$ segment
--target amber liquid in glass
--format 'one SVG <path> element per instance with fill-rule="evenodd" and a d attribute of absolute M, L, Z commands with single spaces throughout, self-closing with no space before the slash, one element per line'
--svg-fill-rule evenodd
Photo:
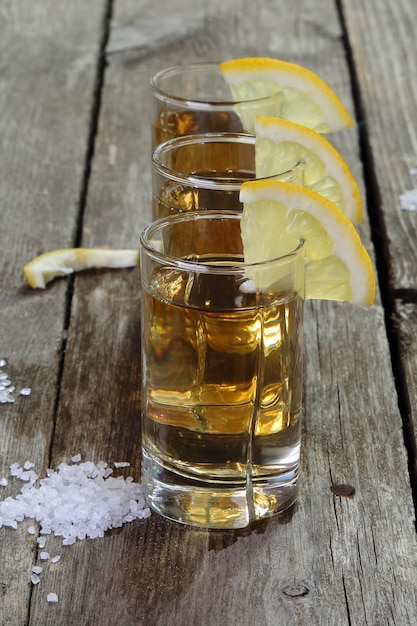
<path fill-rule="evenodd" d="M 248 293 L 242 278 L 231 276 L 221 278 L 221 289 L 216 275 L 201 274 L 197 277 L 177 269 L 161 268 L 153 275 L 149 288 L 143 295 L 144 325 L 148 326 L 146 353 L 147 396 L 143 398 L 143 414 L 144 487 L 146 492 L 147 471 L 151 471 L 152 493 L 146 494 L 166 517 L 177 517 L 176 507 L 179 499 L 190 524 L 226 527 L 239 527 L 288 507 L 296 498 L 300 440 L 300 417 L 302 402 L 302 299 L 296 294 Z M 165 486 L 172 485 L 172 497 L 159 502 L 155 485 L 159 482 Z M 276 486 L 283 487 L 277 497 Z"/>
<path fill-rule="evenodd" d="M 244 132 L 241 122 L 237 114 L 230 112 L 223 112 L 201 111 L 197 112 L 168 110 L 161 107 L 156 114 L 156 120 L 152 125 L 152 144 L 154 148 L 161 143 L 175 137 L 203 133 L 228 132 Z"/>
<path fill-rule="evenodd" d="M 245 181 L 255 177 L 255 143 L 244 142 L 218 141 L 207 141 L 203 143 L 192 143 L 180 146 L 169 155 L 169 159 L 165 165 L 173 172 L 177 172 L 185 176 L 191 176 L 213 182 L 212 186 L 197 180 L 194 184 L 186 180 L 176 180 L 175 176 L 165 177 L 154 171 L 153 176 L 153 215 L 155 219 L 166 216 L 173 213 L 196 210 L 218 209 L 240 211 L 242 207 L 239 198 L 240 185 Z"/>

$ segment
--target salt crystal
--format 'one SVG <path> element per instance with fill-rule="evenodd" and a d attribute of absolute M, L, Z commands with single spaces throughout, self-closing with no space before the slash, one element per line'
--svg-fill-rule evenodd
<path fill-rule="evenodd" d="M 400 205 L 402 210 L 417 211 L 417 189 L 407 191 L 400 195 Z"/>
<path fill-rule="evenodd" d="M 26 461 L 23 467 L 26 470 L 32 469 L 35 466 L 34 463 L 30 462 L 31 461 Z"/>
<path fill-rule="evenodd" d="M 130 463 L 128 462 L 115 462 L 114 465 L 115 468 L 119 468 L 130 467 Z"/>
<path fill-rule="evenodd" d="M 40 574 L 43 570 L 44 569 L 40 566 L 33 566 L 32 568 L 32 572 L 36 574 Z"/>
<path fill-rule="evenodd" d="M 71 460 L 73 463 L 77 463 L 81 461 L 81 455 L 79 454 L 76 455 L 71 458 Z"/>
<path fill-rule="evenodd" d="M 7 360 L 3 358 L 0 358 L 0 368 L 5 367 L 7 364 Z"/>
<path fill-rule="evenodd" d="M 47 596 L 47 601 L 50 603 L 57 603 L 58 601 L 58 597 L 56 593 L 49 593 Z"/>
<path fill-rule="evenodd" d="M 34 535 L 36 531 L 35 527 L 32 525 L 30 526 L 29 526 L 27 530 L 28 534 Z"/>
<path fill-rule="evenodd" d="M 23 471 L 17 476 L 21 481 L 33 483 L 37 480 L 38 476 L 35 472 L 34 472 L 30 470 L 28 471 Z"/>
<path fill-rule="evenodd" d="M 56 563 L 60 561 L 61 557 L 60 555 L 57 555 L 51 558 L 51 563 Z"/>
<path fill-rule="evenodd" d="M 50 556 L 48 552 L 41 552 L 39 556 L 40 559 L 43 560 L 48 560 Z"/>
<path fill-rule="evenodd" d="M 38 575 L 36 574 L 32 574 L 31 576 L 31 580 L 32 584 L 36 585 L 37 584 L 40 582 L 40 579 Z"/>
<path fill-rule="evenodd" d="M 0 486 L 4 486 L 4 487 L 8 485 L 8 481 L 7 478 L 3 477 L 0 480 Z"/>
<path fill-rule="evenodd" d="M 37 539 L 37 543 L 40 549 L 44 548 L 46 543 L 46 538 L 44 537 L 40 537 Z"/>
<path fill-rule="evenodd" d="M 63 545 L 72 545 L 76 542 L 76 538 L 75 537 L 71 537 L 63 540 Z"/>
<path fill-rule="evenodd" d="M 20 390 L 19 394 L 23 396 L 30 396 L 32 392 L 31 388 L 27 387 L 25 387 Z"/>
<path fill-rule="evenodd" d="M 7 403 L 13 403 L 16 401 L 15 400 L 10 389 L 0 389 L 0 403 L 4 404 Z"/>

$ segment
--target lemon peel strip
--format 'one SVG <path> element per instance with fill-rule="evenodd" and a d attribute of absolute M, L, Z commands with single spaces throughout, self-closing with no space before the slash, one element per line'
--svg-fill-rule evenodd
<path fill-rule="evenodd" d="M 55 278 L 61 276 L 66 276 L 82 270 L 97 268 L 108 268 L 117 269 L 131 267 L 135 266 L 139 264 L 139 251 L 134 249 L 75 248 L 69 248 L 67 249 L 58 249 L 40 255 L 35 258 L 24 266 L 23 271 L 26 279 L 30 287 L 44 289 L 49 282 Z"/>

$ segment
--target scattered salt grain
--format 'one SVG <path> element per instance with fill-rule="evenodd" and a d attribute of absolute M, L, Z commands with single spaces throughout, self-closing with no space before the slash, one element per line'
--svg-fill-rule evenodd
<path fill-rule="evenodd" d="M 0 403 L 2 404 L 15 402 L 15 398 L 13 394 L 15 390 L 15 386 L 13 386 L 11 381 L 7 373 L 1 370 L 7 365 L 7 360 L 1 357 L 0 362 Z M 25 386 L 19 393 L 20 395 L 27 396 L 31 395 L 31 389 Z"/>
<path fill-rule="evenodd" d="M 26 518 L 31 518 L 39 522 L 41 535 L 53 534 L 63 538 L 63 545 L 71 545 L 80 539 L 103 537 L 106 530 L 121 527 L 124 523 L 149 517 L 151 513 L 144 500 L 140 483 L 134 482 L 132 477 L 111 477 L 106 463 L 85 462 L 72 465 L 61 463 L 56 471 L 49 469 L 45 478 L 39 478 L 31 468 L 26 470 L 17 463 L 13 463 L 10 467 L 11 474 L 26 483 L 15 498 L 9 497 L 0 503 L 0 528 L 5 525 L 17 529 L 17 523 Z M 39 537 L 37 541 L 40 549 L 45 547 L 45 537 Z M 40 553 L 40 559 L 46 558 L 41 555 L 48 553 Z"/>
<path fill-rule="evenodd" d="M 115 468 L 121 468 L 130 467 L 130 463 L 128 462 L 115 462 L 114 465 Z"/>
<path fill-rule="evenodd" d="M 36 574 L 40 574 L 43 570 L 44 569 L 40 566 L 33 566 L 32 568 L 32 572 Z"/>
<path fill-rule="evenodd" d="M 407 191 L 400 195 L 400 205 L 402 210 L 417 211 L 417 189 Z"/>
<path fill-rule="evenodd" d="M 41 560 L 48 560 L 50 556 L 48 552 L 44 551 L 39 554 L 40 561 Z"/>
<path fill-rule="evenodd" d="M 17 463 L 13 463 L 10 467 L 10 474 L 15 477 L 22 481 L 26 482 L 30 482 L 32 484 L 38 479 L 38 475 L 31 469 L 35 465 L 27 460 L 23 468 Z"/>
<path fill-rule="evenodd" d="M 79 454 L 76 455 L 71 458 L 71 460 L 73 463 L 77 463 L 81 461 L 81 455 Z"/>
<path fill-rule="evenodd" d="M 51 558 L 51 563 L 55 563 L 54 564 L 60 561 L 61 557 L 60 555 L 57 555 Z"/>
<path fill-rule="evenodd" d="M 28 534 L 34 535 L 36 531 L 35 527 L 32 525 L 30 526 L 29 526 L 27 530 Z"/>
<path fill-rule="evenodd" d="M 0 403 L 4 404 L 7 403 L 14 403 L 15 401 L 14 397 L 13 397 L 11 388 L 7 389 L 2 385 L 0 385 Z"/>
<path fill-rule="evenodd" d="M 3 477 L 0 480 L 0 486 L 3 486 L 4 487 L 8 485 L 8 481 L 7 478 Z"/>
<path fill-rule="evenodd" d="M 47 602 L 52 603 L 57 603 L 58 601 L 58 597 L 56 593 L 49 593 L 47 596 Z"/>
<path fill-rule="evenodd" d="M 40 582 L 40 577 L 36 574 L 32 574 L 31 576 L 31 580 L 32 584 L 36 585 L 37 584 Z"/>

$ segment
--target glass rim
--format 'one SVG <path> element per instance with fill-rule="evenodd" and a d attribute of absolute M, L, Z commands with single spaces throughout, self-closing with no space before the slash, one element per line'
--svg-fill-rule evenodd
<path fill-rule="evenodd" d="M 166 102 L 175 103 L 184 108 L 190 108 L 200 110 L 208 110 L 212 109 L 225 110 L 230 110 L 230 108 L 250 103 L 262 103 L 270 100 L 273 94 L 265 96 L 252 98 L 241 100 L 220 100 L 200 99 L 193 97 L 177 96 L 169 93 L 162 88 L 158 83 L 163 78 L 191 72 L 214 71 L 222 75 L 219 62 L 199 62 L 193 63 L 181 64 L 167 67 L 157 72 L 151 77 L 150 82 L 151 89 L 153 93 L 157 98 Z"/>
<path fill-rule="evenodd" d="M 192 271 L 198 271 L 204 273 L 233 273 L 242 274 L 246 268 L 261 268 L 276 262 L 282 261 L 291 257 L 297 257 L 301 251 L 305 249 L 305 243 L 304 239 L 299 239 L 297 245 L 290 251 L 277 257 L 263 261 L 251 263 L 245 263 L 244 261 L 237 263 L 232 263 L 222 262 L 221 265 L 204 261 L 191 260 L 191 261 L 162 252 L 152 245 L 152 234 L 166 226 L 172 223 L 189 221 L 213 219 L 220 220 L 236 220 L 240 222 L 242 217 L 242 212 L 223 210 L 205 210 L 203 211 L 189 211 L 161 218 L 145 226 L 140 235 L 140 245 L 153 259 L 166 265 Z"/>
<path fill-rule="evenodd" d="M 177 170 L 172 169 L 161 162 L 160 155 L 171 148 L 184 147 L 195 144 L 210 143 L 236 143 L 249 144 L 255 146 L 256 136 L 248 133 L 219 132 L 221 133 L 205 133 L 179 136 L 168 140 L 156 146 L 152 154 L 151 160 L 153 166 L 157 172 L 169 180 L 205 189 L 228 191 L 239 191 L 242 184 L 249 179 L 236 180 L 237 177 L 229 177 L 234 180 L 224 178 L 210 178 L 196 174 L 186 174 Z M 274 179 L 279 176 L 289 175 L 303 165 L 302 161 L 298 161 L 294 166 L 289 169 L 263 177 L 255 177 L 252 179 L 261 180 L 269 180 Z"/>

